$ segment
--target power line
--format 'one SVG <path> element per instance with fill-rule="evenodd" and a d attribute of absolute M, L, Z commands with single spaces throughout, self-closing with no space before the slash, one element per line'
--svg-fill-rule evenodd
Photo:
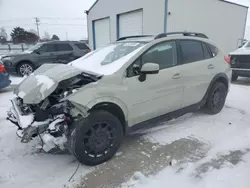
<path fill-rule="evenodd" d="M 61 26 L 59 25 L 66 26 L 80 26 L 84 27 L 88 25 L 86 24 L 75 24 L 61 23 L 62 24 L 54 23 L 45 23 L 43 22 L 39 24 L 44 25 L 53 25 L 57 26 L 55 25 Z"/>
<path fill-rule="evenodd" d="M 64 20 L 86 20 L 86 17 L 40 17 L 43 19 L 52 19 L 59 20 L 57 19 Z"/>
<path fill-rule="evenodd" d="M 82 17 L 41 17 L 39 18 L 44 19 L 59 20 L 87 20 L 86 18 Z M 34 18 L 17 18 L 13 19 L 5 20 L 0 20 L 0 23 L 9 22 L 15 22 L 23 20 L 24 21 L 31 20 Z"/>

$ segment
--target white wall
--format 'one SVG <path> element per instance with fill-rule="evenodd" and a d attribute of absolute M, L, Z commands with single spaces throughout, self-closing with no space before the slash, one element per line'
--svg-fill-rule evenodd
<path fill-rule="evenodd" d="M 247 14 L 247 8 L 219 1 L 220 0 L 169 0 L 168 7 L 168 12 L 172 13 L 168 16 L 167 23 L 167 32 L 176 31 L 185 31 L 183 30 L 191 31 L 202 32 L 204 33 L 215 42 L 227 53 L 234 51 L 237 47 L 237 40 L 240 38 L 244 38 L 244 34 L 246 18 Z"/>
<path fill-rule="evenodd" d="M 117 14 L 119 14 L 138 9 L 143 9 L 143 34 L 156 34 L 164 32 L 164 18 L 165 4 L 165 0 L 110 0 L 99 0 L 97 4 L 93 7 L 89 13 L 88 18 L 88 25 L 89 43 L 91 48 L 93 48 L 93 40 L 92 21 L 109 16 L 110 16 L 111 41 L 115 41 L 117 38 Z"/>

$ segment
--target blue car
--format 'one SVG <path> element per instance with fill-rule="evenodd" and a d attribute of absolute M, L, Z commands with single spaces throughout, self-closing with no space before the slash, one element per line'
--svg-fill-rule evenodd
<path fill-rule="evenodd" d="M 10 85 L 11 82 L 9 78 L 9 75 L 6 70 L 4 66 L 1 61 L 0 59 L 0 89 L 4 88 Z"/>

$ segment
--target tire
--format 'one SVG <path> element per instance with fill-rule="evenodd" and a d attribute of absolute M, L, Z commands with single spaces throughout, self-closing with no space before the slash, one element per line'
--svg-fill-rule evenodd
<path fill-rule="evenodd" d="M 31 63 L 27 62 L 24 62 L 20 63 L 17 67 L 17 73 L 22 76 L 28 75 L 32 73 L 33 71 L 34 73 L 34 67 Z"/>
<path fill-rule="evenodd" d="M 216 82 L 212 87 L 210 91 L 208 96 L 206 105 L 206 109 L 209 114 L 216 114 L 220 112 L 223 108 L 226 100 L 227 94 L 227 90 L 225 84 L 224 84 L 220 82 Z"/>
<path fill-rule="evenodd" d="M 113 157 L 119 148 L 123 137 L 123 130 L 121 122 L 112 114 L 106 111 L 100 110 L 91 112 L 89 116 L 85 119 L 81 120 L 75 124 L 75 129 L 71 133 L 69 143 L 69 147 L 70 152 L 74 154 L 79 161 L 83 164 L 90 166 L 94 166 L 102 163 L 107 161 Z"/>
<path fill-rule="evenodd" d="M 231 80 L 232 82 L 237 80 L 238 78 L 238 76 L 233 74 Z"/>

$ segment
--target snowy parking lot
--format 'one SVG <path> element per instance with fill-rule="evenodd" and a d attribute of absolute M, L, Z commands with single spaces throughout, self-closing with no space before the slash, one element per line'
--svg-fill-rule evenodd
<path fill-rule="evenodd" d="M 163 123 L 162 126 L 146 130 L 142 130 L 134 135 L 127 137 L 124 141 L 121 149 L 112 160 L 96 167 L 87 167 L 81 164 L 78 169 L 78 163 L 76 159 L 68 154 L 47 154 L 41 151 L 39 138 L 27 144 L 20 143 L 20 139 L 16 135 L 16 127 L 6 120 L 6 112 L 10 105 L 9 101 L 13 96 L 11 88 L 0 91 L 0 188 L 14 188 L 23 187 L 28 188 L 39 187 L 54 188 L 58 187 L 87 188 L 113 188 L 117 187 L 126 188 L 158 188 L 173 187 L 177 188 L 206 187 L 232 188 L 236 187 L 245 188 L 249 188 L 250 182 L 248 173 L 250 168 L 250 98 L 250 79 L 241 79 L 234 84 L 232 83 L 225 107 L 221 113 L 214 116 L 208 115 L 202 112 L 192 113 L 171 121 Z M 12 78 L 18 84 L 19 78 Z M 77 172 L 70 181 L 70 179 L 76 170 Z"/>

